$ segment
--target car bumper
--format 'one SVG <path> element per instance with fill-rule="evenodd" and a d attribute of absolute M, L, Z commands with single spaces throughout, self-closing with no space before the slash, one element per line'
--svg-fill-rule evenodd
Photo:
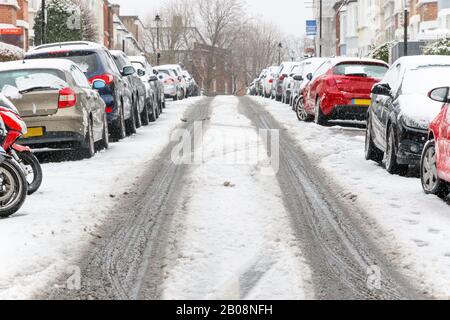
<path fill-rule="evenodd" d="M 86 135 L 87 121 L 85 121 L 83 115 L 64 115 L 63 116 L 57 115 L 40 117 L 26 118 L 24 119 L 28 128 L 43 128 L 43 136 L 38 136 L 20 139 L 18 143 L 25 145 L 35 147 L 51 147 L 53 148 L 70 146 L 75 143 L 84 142 L 84 138 Z M 59 113 L 63 111 L 58 111 Z"/>
<path fill-rule="evenodd" d="M 363 121 L 367 119 L 367 114 L 368 108 L 367 106 L 347 105 L 339 105 L 334 107 L 330 116 L 329 116 L 331 120 L 358 120 Z"/>
<path fill-rule="evenodd" d="M 425 144 L 429 133 L 425 130 L 408 129 L 403 127 L 400 132 L 399 142 L 398 146 L 397 157 L 397 162 L 400 164 L 417 165 L 420 163 L 423 150 Z"/>

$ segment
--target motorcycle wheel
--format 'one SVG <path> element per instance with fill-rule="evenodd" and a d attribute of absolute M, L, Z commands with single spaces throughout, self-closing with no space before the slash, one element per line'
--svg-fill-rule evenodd
<path fill-rule="evenodd" d="M 26 179 L 28 183 L 28 195 L 35 193 L 40 187 L 42 182 L 43 176 L 42 169 L 38 159 L 36 157 L 32 152 L 26 151 L 28 152 L 21 152 L 17 154 L 20 160 L 25 167 L 24 169 L 27 170 L 26 175 Z"/>
<path fill-rule="evenodd" d="M 28 189 L 28 184 L 22 169 L 14 162 L 8 159 L 6 159 L 0 166 L 0 218 L 6 218 L 17 212 L 22 206 L 26 198 Z"/>

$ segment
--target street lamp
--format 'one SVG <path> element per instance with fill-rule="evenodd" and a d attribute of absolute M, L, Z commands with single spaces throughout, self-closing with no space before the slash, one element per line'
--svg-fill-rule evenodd
<path fill-rule="evenodd" d="M 42 0 L 41 5 L 41 13 L 42 17 L 41 26 L 41 44 L 45 44 L 46 42 L 46 25 L 47 21 L 46 12 L 46 0 Z"/>
<path fill-rule="evenodd" d="M 282 43 L 280 42 L 278 45 L 278 65 L 281 65 L 281 51 L 283 47 Z"/>
<path fill-rule="evenodd" d="M 408 8 L 407 6 L 408 0 L 404 0 L 403 4 L 404 6 L 404 56 L 407 56 L 408 54 Z"/>
<path fill-rule="evenodd" d="M 160 60 L 161 56 L 160 49 L 160 24 L 162 20 L 159 14 L 158 13 L 155 17 L 155 20 L 157 28 L 157 65 L 160 65 Z"/>

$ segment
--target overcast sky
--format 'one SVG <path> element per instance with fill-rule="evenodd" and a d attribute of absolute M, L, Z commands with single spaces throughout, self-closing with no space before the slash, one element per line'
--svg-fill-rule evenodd
<path fill-rule="evenodd" d="M 305 9 L 303 0 L 243 0 L 247 7 L 247 10 L 251 16 L 260 17 L 267 21 L 270 21 L 279 26 L 279 27 L 286 35 L 291 34 L 299 36 L 304 34 L 305 30 L 305 19 L 310 19 L 312 15 L 311 9 Z M 121 14 L 126 15 L 139 15 L 144 18 L 149 11 L 152 11 L 166 0 L 112 0 L 112 2 L 117 3 L 121 5 Z"/>

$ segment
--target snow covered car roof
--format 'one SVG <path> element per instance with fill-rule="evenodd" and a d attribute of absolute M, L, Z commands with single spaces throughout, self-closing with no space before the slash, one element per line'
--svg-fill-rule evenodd
<path fill-rule="evenodd" d="M 450 56 L 438 55 L 422 55 L 418 56 L 412 56 L 402 57 L 395 61 L 394 64 L 398 62 L 402 62 L 401 63 L 404 67 L 409 69 L 414 68 L 416 68 L 420 66 L 437 65 L 449 65 L 450 63 Z"/>
<path fill-rule="evenodd" d="M 135 62 L 139 62 L 144 64 L 147 63 L 147 59 L 143 56 L 129 56 L 130 61 Z"/>
<path fill-rule="evenodd" d="M 68 42 L 56 43 L 46 44 L 38 46 L 31 50 L 26 53 L 26 56 L 37 54 L 44 53 L 55 50 L 74 51 L 79 51 L 92 49 L 96 50 L 97 49 L 106 49 L 104 46 L 93 42 L 83 41 L 77 41 L 73 42 Z"/>
<path fill-rule="evenodd" d="M 0 64 L 0 72 L 5 71 L 15 70 L 38 69 L 55 69 L 63 71 L 70 71 L 71 67 L 77 64 L 67 59 L 33 59 L 31 60 L 22 60 L 18 61 L 6 62 Z"/>
<path fill-rule="evenodd" d="M 384 61 L 376 59 L 367 58 L 347 57 L 337 57 L 329 59 L 332 61 L 333 65 L 336 65 L 342 63 L 351 63 L 366 62 L 370 63 L 383 64 L 389 67 L 389 64 L 388 64 Z"/>

